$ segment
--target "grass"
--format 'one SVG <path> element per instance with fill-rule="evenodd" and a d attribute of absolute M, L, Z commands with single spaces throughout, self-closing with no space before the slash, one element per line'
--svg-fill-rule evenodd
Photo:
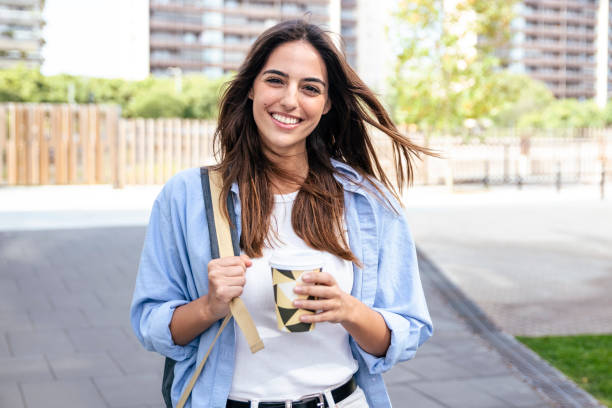
<path fill-rule="evenodd" d="M 612 335 L 580 335 L 577 336 L 516 337 L 517 339 L 526 345 L 562 372 L 580 386 L 608 407 L 612 407 Z"/>

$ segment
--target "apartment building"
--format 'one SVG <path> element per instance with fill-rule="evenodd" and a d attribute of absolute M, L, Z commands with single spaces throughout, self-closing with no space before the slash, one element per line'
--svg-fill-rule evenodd
<path fill-rule="evenodd" d="M 513 22 L 513 37 L 511 47 L 507 55 L 508 68 L 516 72 L 524 73 L 547 84 L 557 98 L 593 99 L 599 93 L 601 99 L 606 100 L 612 89 L 610 70 L 612 63 L 608 50 L 608 44 L 612 40 L 608 4 L 608 0 L 523 0 L 517 7 L 517 16 Z"/>
<path fill-rule="evenodd" d="M 340 32 L 344 40 L 342 47 L 350 64 L 356 66 L 358 58 L 357 51 L 357 0 L 158 0 L 150 0 L 149 30 L 150 64 L 150 72 L 155 75 L 168 75 L 178 69 L 183 73 L 196 72 L 215 77 L 238 69 L 250 46 L 259 34 L 269 27 L 281 21 L 303 17 L 334 32 Z"/>
<path fill-rule="evenodd" d="M 42 13 L 43 0 L 0 0 L 0 69 L 10 68 L 20 63 L 22 63 L 29 67 L 38 67 L 42 64 L 41 49 L 43 44 L 42 35 L 42 26 L 43 24 Z"/>

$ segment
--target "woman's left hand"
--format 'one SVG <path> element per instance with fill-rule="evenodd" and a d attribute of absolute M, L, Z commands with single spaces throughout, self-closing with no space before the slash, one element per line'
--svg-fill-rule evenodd
<path fill-rule="evenodd" d="M 339 288 L 335 279 L 331 274 L 324 272 L 318 272 L 314 273 L 307 273 L 302 276 L 302 279 L 305 284 L 297 285 L 294 289 L 295 293 L 302 295 L 314 296 L 318 300 L 295 300 L 293 303 L 295 307 L 322 312 L 309 315 L 301 315 L 301 321 L 305 323 L 321 322 L 344 323 L 349 322 L 355 309 L 354 304 L 357 300 L 352 296 L 344 292 Z"/>

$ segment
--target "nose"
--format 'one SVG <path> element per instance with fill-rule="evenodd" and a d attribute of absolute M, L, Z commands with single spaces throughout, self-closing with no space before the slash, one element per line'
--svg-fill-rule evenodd
<path fill-rule="evenodd" d="M 280 101 L 280 105 L 287 111 L 291 111 L 295 109 L 298 103 L 297 100 L 298 96 L 298 92 L 297 85 L 290 84 L 289 86 L 285 87 L 285 90 Z"/>

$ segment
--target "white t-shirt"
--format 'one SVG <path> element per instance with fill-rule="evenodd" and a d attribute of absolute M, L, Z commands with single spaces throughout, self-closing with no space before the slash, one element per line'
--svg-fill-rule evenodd
<path fill-rule="evenodd" d="M 272 257 L 291 258 L 291 254 L 317 260 L 324 264 L 323 270 L 333 275 L 339 287 L 346 293 L 350 293 L 353 282 L 353 271 L 351 263 L 327 252 L 318 251 L 307 246 L 305 242 L 295 234 L 291 225 L 291 212 L 297 192 L 276 196 L 270 227 L 275 228 L 280 239 L 270 248 L 263 248 L 263 257 L 252 259 L 253 263 L 246 273 L 246 283 L 242 296 L 264 343 L 264 349 L 252 355 L 242 332 L 236 331 L 236 358 L 233 380 L 229 398 L 239 400 L 296 400 L 305 395 L 321 392 L 325 389 L 343 384 L 357 371 L 358 365 L 351 353 L 348 332 L 339 324 L 325 322 L 315 324 L 314 331 L 291 333 L 280 331 L 277 326 L 272 279 L 269 261 Z"/>

